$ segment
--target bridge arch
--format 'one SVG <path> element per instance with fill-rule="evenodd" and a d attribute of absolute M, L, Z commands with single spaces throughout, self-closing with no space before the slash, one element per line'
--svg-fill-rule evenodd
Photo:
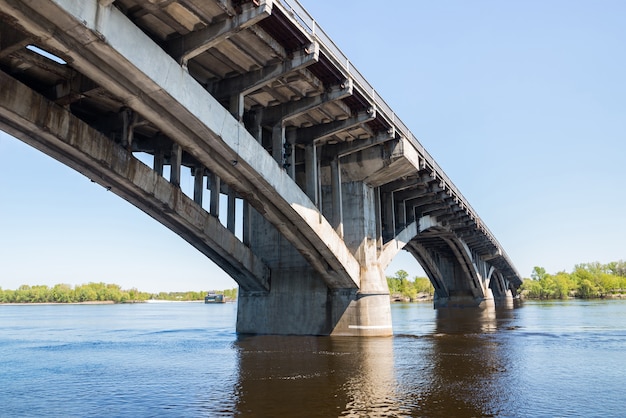
<path fill-rule="evenodd" d="M 444 225 L 434 217 L 426 215 L 408 225 L 384 245 L 381 255 L 385 268 L 399 252 L 404 250 L 410 253 L 419 263 L 435 288 L 436 306 L 490 306 L 494 304 L 501 306 L 511 306 L 513 294 L 512 285 L 498 268 L 490 263 L 490 257 L 482 257 L 478 251 L 473 251 L 466 242 L 455 234 L 454 230 Z"/>

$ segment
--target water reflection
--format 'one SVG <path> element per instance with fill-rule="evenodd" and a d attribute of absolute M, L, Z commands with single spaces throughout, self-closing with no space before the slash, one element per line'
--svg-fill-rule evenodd
<path fill-rule="evenodd" d="M 431 373 L 427 388 L 421 397 L 421 402 L 412 409 L 411 416 L 494 416 L 499 414 L 502 398 L 509 395 L 505 392 L 509 389 L 501 385 L 500 377 L 507 369 L 510 360 L 496 331 L 507 327 L 513 316 L 511 310 L 477 309 L 460 309 L 439 309 L 436 314 L 436 331 L 431 337 L 431 346 L 427 360 L 432 362 Z"/>
<path fill-rule="evenodd" d="M 236 344 L 239 357 L 239 377 L 237 399 L 237 413 L 244 416 L 266 416 L 399 416 L 396 410 L 397 388 L 394 373 L 393 338 L 296 337 L 292 336 L 251 336 L 239 338 Z"/>
<path fill-rule="evenodd" d="M 498 415 L 500 405 L 511 393 L 500 378 L 512 362 L 506 341 L 499 337 L 500 331 L 510 326 L 513 316 L 510 310 L 501 311 L 474 309 L 439 309 L 435 321 L 425 334 L 401 333 L 392 338 L 357 338 L 270 336 L 241 336 L 235 343 L 238 359 L 238 380 L 235 399 L 235 413 L 242 416 L 355 416 L 364 417 L 387 416 L 489 416 Z"/>

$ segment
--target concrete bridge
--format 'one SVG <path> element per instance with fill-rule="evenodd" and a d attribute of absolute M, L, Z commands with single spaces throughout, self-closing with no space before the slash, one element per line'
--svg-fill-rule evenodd
<path fill-rule="evenodd" d="M 239 284 L 238 333 L 364 335 L 390 335 L 392 331 L 388 289 L 383 271 L 400 250 L 407 250 L 420 262 L 436 289 L 435 307 L 509 305 L 522 280 L 501 246 L 456 187 L 398 117 L 296 0 L 0 0 L 0 128 L 97 182 L 173 230 L 226 271 Z M 195 188 L 186 195 L 180 188 L 182 175 L 193 176 Z"/>

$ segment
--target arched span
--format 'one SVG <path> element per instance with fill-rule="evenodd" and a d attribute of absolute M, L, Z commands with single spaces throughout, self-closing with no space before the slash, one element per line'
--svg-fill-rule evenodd
<path fill-rule="evenodd" d="M 487 271 L 489 267 L 473 253 L 468 245 L 452 231 L 430 216 L 425 216 L 405 228 L 393 239 L 384 246 L 381 258 L 388 262 L 403 249 L 411 253 L 420 264 L 433 284 L 438 300 L 447 300 L 454 296 L 470 298 L 476 301 L 481 301 L 491 297 L 488 290 L 489 286 L 489 280 L 495 269 L 492 265 L 488 278 L 486 273 L 481 274 L 481 270 Z"/>

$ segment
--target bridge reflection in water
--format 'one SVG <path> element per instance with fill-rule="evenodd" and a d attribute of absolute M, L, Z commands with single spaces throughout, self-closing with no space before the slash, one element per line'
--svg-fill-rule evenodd
<path fill-rule="evenodd" d="M 398 334 L 392 338 L 371 338 L 284 336 L 240 336 L 235 344 L 239 359 L 238 383 L 235 390 L 236 412 L 244 417 L 262 412 L 266 416 L 489 416 L 497 413 L 497 408 L 503 397 L 511 396 L 505 386 L 500 387 L 499 377 L 512 360 L 506 347 L 495 335 L 495 331 L 506 330 L 514 314 L 510 310 L 445 309 L 437 311 L 436 321 L 424 325 L 431 330 L 422 336 Z M 406 308 L 415 311 L 415 304 Z"/>

